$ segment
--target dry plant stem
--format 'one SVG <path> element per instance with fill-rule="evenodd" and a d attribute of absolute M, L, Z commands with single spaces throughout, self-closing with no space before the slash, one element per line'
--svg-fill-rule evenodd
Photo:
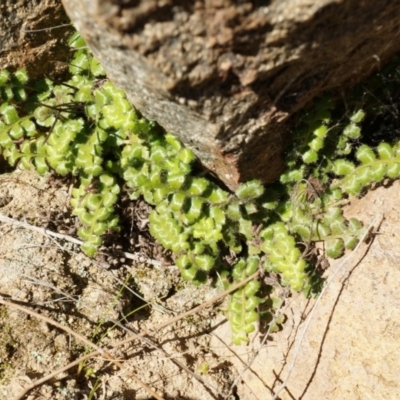
<path fill-rule="evenodd" d="M 87 345 L 94 348 L 101 354 L 105 356 L 105 351 L 101 348 L 97 346 L 83 336 L 77 333 L 70 328 L 59 323 L 47 317 L 20 305 L 17 304 L 10 301 L 7 301 L 0 297 L 0 303 L 10 308 L 16 309 L 30 315 L 40 319 L 74 336 Z M 110 356 L 112 361 L 113 358 Z"/>
<path fill-rule="evenodd" d="M 118 361 L 113 358 L 113 356 L 103 349 L 97 346 L 83 336 L 75 332 L 70 328 L 59 323 L 43 315 L 37 313 L 27 308 L 14 303 L 0 298 L 0 303 L 10 308 L 13 308 L 28 314 L 44 321 L 74 336 L 87 345 L 91 347 L 96 349 L 96 354 L 100 354 L 113 363 L 121 369 L 123 369 L 123 365 Z M 155 392 L 147 385 L 141 381 L 135 376 L 132 374 L 129 376 L 138 383 L 151 395 L 158 400 L 162 400 L 164 399 Z M 36 383 L 33 387 L 31 386 L 23 391 L 21 394 L 19 394 L 15 400 L 21 400 L 32 388 L 36 386 Z"/>
<path fill-rule="evenodd" d="M 349 263 L 358 252 L 362 245 L 369 237 L 371 233 L 377 230 L 381 224 L 384 218 L 382 214 L 377 214 L 366 230 L 353 252 L 346 256 L 334 272 L 321 292 L 312 309 L 310 312 L 302 332 L 291 363 L 287 375 L 282 384 L 277 390 L 271 400 L 277 400 L 279 395 L 286 387 L 295 367 L 297 359 L 299 355 L 302 343 L 304 339 L 314 315 L 317 308 L 320 303 L 323 296 L 326 292 L 337 275 L 347 267 Z M 347 271 L 347 275 L 357 266 L 367 253 L 373 241 L 372 239 L 366 247 L 355 263 L 351 264 L 353 266 Z"/>
<path fill-rule="evenodd" d="M 119 321 L 109 320 L 119 327 L 124 330 L 135 335 L 137 339 L 147 344 L 151 347 L 158 350 L 162 351 L 166 357 L 168 359 L 178 366 L 183 370 L 189 375 L 193 377 L 199 382 L 212 391 L 217 394 L 222 398 L 223 394 L 216 388 L 205 380 L 204 378 L 192 371 L 182 363 L 169 354 L 155 341 L 149 338 L 144 336 L 137 332 L 132 328 L 128 328 L 123 325 Z"/>
<path fill-rule="evenodd" d="M 127 285 L 113 273 L 111 271 L 111 276 L 127 290 L 135 296 L 140 299 L 145 303 L 150 304 L 153 308 L 162 313 L 167 313 L 172 315 L 176 314 L 175 312 L 155 303 L 154 301 L 152 302 L 146 300 L 140 295 Z"/>
<path fill-rule="evenodd" d="M 186 317 L 196 313 L 218 301 L 234 291 L 245 285 L 249 282 L 256 279 L 259 275 L 259 272 L 257 272 L 242 281 L 236 284 L 204 303 L 184 313 L 172 318 L 164 323 L 142 333 L 142 335 L 148 335 L 151 331 L 160 330 Z M 129 338 L 125 340 L 129 340 L 133 340 Z M 123 344 L 121 340 L 120 344 Z"/>
<path fill-rule="evenodd" d="M 72 24 L 70 23 L 66 24 L 63 24 L 55 26 L 49 27 L 50 28 L 34 29 L 33 30 L 21 28 L 20 31 L 26 33 L 30 33 L 46 31 L 50 31 L 57 28 L 66 27 L 72 27 Z"/>
<path fill-rule="evenodd" d="M 36 387 L 56 377 L 60 374 L 70 369 L 75 366 L 77 366 L 82 362 L 95 356 L 99 354 L 98 350 L 93 352 L 89 353 L 62 367 L 48 375 L 47 375 L 40 379 L 35 381 L 21 392 L 14 400 L 21 400 L 32 390 Z"/>
<path fill-rule="evenodd" d="M 19 221 L 15 219 L 5 216 L 0 213 L 0 221 L 17 227 L 21 227 L 42 234 L 42 235 L 54 237 L 63 240 L 79 245 L 83 245 L 83 241 L 80 240 L 68 235 L 62 234 L 28 224 L 29 223 Z M 122 252 L 123 256 L 128 259 L 138 262 L 140 261 L 140 257 L 144 257 L 142 255 L 129 253 L 127 252 Z M 163 264 L 157 260 L 147 259 L 146 257 L 146 262 L 155 266 L 160 266 Z"/>
<path fill-rule="evenodd" d="M 48 283 L 27 275 L 26 274 L 22 274 L 22 276 L 26 278 L 26 281 L 34 285 L 38 285 L 50 288 L 56 292 L 57 293 L 61 294 L 73 302 L 77 301 L 78 300 L 71 296 L 67 293 L 61 290 L 55 286 Z"/>
<path fill-rule="evenodd" d="M 150 334 L 151 331 L 160 330 L 171 324 L 176 322 L 205 308 L 220 300 L 232 292 L 247 284 L 248 282 L 257 278 L 260 272 L 257 272 L 244 280 L 234 285 L 230 288 L 219 294 L 213 298 L 197 307 L 169 320 L 164 323 L 144 332 L 141 336 L 143 337 Z M 15 400 L 22 400 L 27 393 L 36 387 L 44 383 L 62 373 L 86 360 L 101 354 L 100 350 L 97 350 L 83 356 L 58 370 L 34 382 L 18 396 Z M 131 342 L 137 338 L 136 334 L 125 339 L 110 345 L 110 349 L 119 347 Z M 134 378 L 138 383 L 147 386 L 143 383 Z M 113 363 L 117 363 L 122 366 L 118 361 Z M 153 396 L 158 399 L 163 399 L 155 396 Z"/>

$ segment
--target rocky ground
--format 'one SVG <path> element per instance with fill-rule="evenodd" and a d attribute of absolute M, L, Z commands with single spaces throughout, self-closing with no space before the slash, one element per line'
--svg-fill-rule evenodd
<path fill-rule="evenodd" d="M 24 399 L 151 399 L 152 395 L 138 380 L 166 399 L 226 399 L 257 400 L 272 399 L 284 382 L 284 387 L 275 399 L 397 399 L 400 392 L 398 345 L 400 337 L 399 251 L 400 182 L 373 190 L 348 206 L 346 213 L 375 225 L 384 217 L 378 232 L 371 226 L 371 233 L 356 251 L 333 263 L 326 271 L 327 285 L 320 300 L 306 300 L 300 294 L 286 298 L 282 310 L 287 318 L 281 331 L 265 337 L 265 331 L 254 335 L 250 345 L 239 347 L 232 346 L 228 324 L 220 311 L 224 306 L 223 300 L 179 320 L 179 315 L 213 298 L 218 292 L 209 286 L 195 287 L 181 280 L 177 270 L 147 234 L 145 205 L 126 205 L 130 213 L 121 213 L 130 229 L 122 244 L 131 242 L 141 255 L 135 262 L 117 253 L 91 260 L 82 254 L 76 244 L 28 229 L 28 225 L 44 228 L 65 235 L 75 236 L 76 226 L 68 208 L 69 182 L 40 177 L 31 172 L 16 171 L 0 175 L 0 215 L 14 219 L 13 223 L 0 221 L 0 397 L 16 400 L 29 385 L 90 352 L 91 348 L 73 335 L 23 310 L 33 311 L 71 329 L 96 345 L 104 348 L 132 335 L 133 340 L 109 351 L 122 369 L 102 356 L 98 355 L 60 373 L 32 389 Z M 110 239 L 106 246 L 117 247 Z"/>

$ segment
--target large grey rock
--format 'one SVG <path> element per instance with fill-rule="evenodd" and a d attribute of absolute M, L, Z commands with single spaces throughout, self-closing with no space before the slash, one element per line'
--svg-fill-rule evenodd
<path fill-rule="evenodd" d="M 228 0 L 199 0 L 191 2 L 167 0 L 63 0 L 66 10 L 93 51 L 103 64 L 111 78 L 126 91 L 131 101 L 146 117 L 157 121 L 196 151 L 204 165 L 216 173 L 229 187 L 234 188 L 238 182 L 252 178 L 270 181 L 278 175 L 283 166 L 282 153 L 289 141 L 285 125 L 288 117 L 324 90 L 351 84 L 378 68 L 396 52 L 400 50 L 400 42 L 396 38 L 400 28 L 400 0 L 383 0 L 379 2 L 351 0 L 273 0 L 269 2 Z"/>

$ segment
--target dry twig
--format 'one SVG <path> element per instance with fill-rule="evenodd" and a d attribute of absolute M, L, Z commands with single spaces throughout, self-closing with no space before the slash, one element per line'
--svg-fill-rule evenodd
<path fill-rule="evenodd" d="M 20 221 L 6 216 L 0 213 L 0 221 L 17 227 L 21 227 L 41 234 L 47 236 L 53 237 L 70 242 L 77 245 L 82 245 L 83 241 L 80 240 L 68 235 L 55 232 Z M 135 254 L 130 253 L 126 252 L 121 252 L 125 258 L 132 260 L 136 262 L 140 262 L 143 255 L 135 253 Z M 146 262 L 157 267 L 162 266 L 162 263 L 156 260 L 146 258 Z"/>
<path fill-rule="evenodd" d="M 189 369 L 188 367 L 172 356 L 165 350 L 154 340 L 148 337 L 143 336 L 138 332 L 132 328 L 128 328 L 123 325 L 117 321 L 109 320 L 113 323 L 129 333 L 135 334 L 136 338 L 151 347 L 158 350 L 162 351 L 165 355 L 167 359 L 171 360 L 172 362 L 178 366 L 183 370 L 189 375 L 193 377 L 199 382 L 212 391 L 217 394 L 222 398 L 223 394 L 215 387 L 208 382 L 202 377 L 198 374 Z"/>
<path fill-rule="evenodd" d="M 10 308 L 13 308 L 35 317 L 40 319 L 51 325 L 55 326 L 60 329 L 72 335 L 87 345 L 91 347 L 96 349 L 96 353 L 101 355 L 113 363 L 121 369 L 123 368 L 123 365 L 118 361 L 113 358 L 111 354 L 96 345 L 78 333 L 74 331 L 70 328 L 59 323 L 47 317 L 20 305 L 16 304 L 11 301 L 7 301 L 0 297 L 0 304 L 1 304 Z M 146 384 L 130 372 L 130 377 L 148 392 L 152 396 L 158 400 L 162 400 L 164 399 L 155 392 Z M 34 384 L 31 385 L 18 395 L 15 400 L 22 400 L 28 392 L 38 385 Z"/>
<path fill-rule="evenodd" d="M 6 301 L 0 298 L 0 304 L 16 308 L 42 319 L 51 324 L 58 327 L 75 336 L 91 347 L 96 348 L 96 350 L 83 356 L 71 363 L 34 382 L 23 391 L 15 400 L 21 400 L 33 389 L 49 380 L 86 360 L 98 355 L 102 355 L 109 360 L 122 369 L 123 367 L 121 363 L 113 358 L 108 352 L 89 341 L 69 328 L 62 325 L 30 310 L 9 301 Z M 198 312 L 217 302 L 229 294 L 250 282 L 258 277 L 259 273 L 258 271 L 244 280 L 236 284 L 204 303 L 184 313 L 172 318 L 161 324 L 141 334 L 132 335 L 125 339 L 110 345 L 108 350 L 122 346 L 135 340 L 139 335 L 142 337 L 148 336 L 152 331 L 158 331 L 180 320 Z M 131 377 L 154 397 L 162 400 L 162 398 L 149 387 L 135 376 L 131 374 Z"/>

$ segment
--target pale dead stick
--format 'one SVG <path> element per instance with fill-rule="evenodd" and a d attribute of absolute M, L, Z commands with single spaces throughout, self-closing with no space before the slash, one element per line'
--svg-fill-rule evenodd
<path fill-rule="evenodd" d="M 66 27 L 72 27 L 74 26 L 70 23 L 66 24 L 62 24 L 46 28 L 36 29 L 32 29 L 34 30 L 22 28 L 21 27 L 20 31 L 26 33 L 31 33 L 45 31 L 50 31 L 57 28 Z"/>
<path fill-rule="evenodd" d="M 63 330 L 73 336 L 74 336 L 87 345 L 91 347 L 96 349 L 96 353 L 100 354 L 113 363 L 121 369 L 123 369 L 123 365 L 118 361 L 113 358 L 111 354 L 96 345 L 84 337 L 67 326 L 65 326 L 43 315 L 37 313 L 27 308 L 14 303 L 9 301 L 5 301 L 4 299 L 0 297 L 0 304 L 21 311 L 44 321 L 51 325 L 55 326 L 60 329 Z M 140 380 L 137 377 L 130 373 L 129 376 L 147 391 L 151 395 L 158 400 L 163 400 L 163 398 L 153 391 L 150 387 Z M 33 388 L 28 386 L 22 393 L 17 396 L 15 400 L 20 400 Z"/>
<path fill-rule="evenodd" d="M 32 231 L 37 232 L 43 235 L 53 237 L 73 243 L 81 246 L 84 242 L 80 240 L 68 235 L 62 234 L 38 227 L 29 224 L 6 216 L 0 213 L 0 221 L 11 225 L 24 228 Z M 140 255 L 126 252 L 120 252 L 125 258 L 130 259 L 137 262 L 140 262 Z M 146 257 L 146 262 L 153 265 L 158 267 L 162 265 L 162 263 L 156 260 L 148 259 Z"/>
<path fill-rule="evenodd" d="M 78 300 L 71 296 L 67 293 L 58 288 L 54 285 L 49 284 L 49 283 L 24 274 L 20 275 L 26 278 L 26 282 L 31 283 L 31 284 L 40 286 L 47 287 L 55 291 L 56 293 L 61 294 L 73 302 L 77 301 Z"/>
<path fill-rule="evenodd" d="M 349 261 L 354 257 L 365 241 L 369 238 L 370 234 L 377 230 L 381 224 L 384 218 L 382 214 L 377 214 L 364 233 L 360 239 L 354 251 L 344 258 L 330 278 L 320 294 L 309 314 L 309 315 L 299 339 L 288 373 L 281 386 L 277 390 L 271 400 L 277 400 L 279 395 L 286 387 L 295 367 L 297 359 L 299 355 L 302 343 L 304 339 L 314 315 L 317 308 L 320 303 L 323 296 L 326 292 L 337 275 L 347 266 Z M 353 268 L 358 265 L 360 261 L 364 258 L 372 243 L 372 240 L 371 240 L 357 261 L 348 272 L 349 274 Z"/>
<path fill-rule="evenodd" d="M 47 236 L 53 236 L 60 239 L 60 238 L 65 239 L 71 241 L 76 244 L 79 244 L 80 241 L 67 235 L 55 233 L 44 229 L 33 226 L 24 222 L 21 222 L 8 217 L 5 217 L 0 214 L 0 219 L 4 222 L 12 223 L 12 225 L 21 226 L 24 228 L 28 228 L 39 233 L 43 234 Z M 190 374 L 190 373 L 194 375 L 196 379 L 206 385 L 206 382 L 202 378 L 188 369 L 180 363 L 181 368 L 185 370 Z M 134 294 L 143 300 L 145 300 L 142 297 L 135 293 Z M 217 389 L 213 388 L 214 392 Z M 221 395 L 218 391 L 216 392 Z M 129 253 L 124 253 L 129 255 Z M 117 279 L 119 278 L 114 277 Z M 158 306 L 155 307 L 158 308 Z"/>
<path fill-rule="evenodd" d="M 39 233 L 49 238 L 54 241 L 57 246 L 63 251 L 66 251 L 62 247 L 56 240 L 52 239 L 54 237 L 58 239 L 64 240 L 78 245 L 82 245 L 82 241 L 71 236 L 55 232 L 42 228 L 31 225 L 25 222 L 22 222 L 9 217 L 5 216 L 0 213 L 0 222 L 4 222 L 13 226 L 20 227 Z M 143 256 L 138 254 L 134 254 L 126 252 L 121 252 L 125 258 L 132 260 L 136 262 L 142 262 Z M 145 257 L 144 263 L 145 262 L 157 268 L 163 266 L 162 262 Z M 123 284 L 115 275 L 112 275 L 114 279 L 115 279 L 125 286 L 127 289 L 137 297 L 146 302 L 145 299 L 128 287 Z M 156 304 L 150 303 L 153 307 L 160 311 L 164 312 L 168 311 L 163 307 Z"/>
<path fill-rule="evenodd" d="M 126 339 L 120 341 L 109 346 L 110 349 L 122 346 L 136 339 L 138 335 L 143 337 L 148 335 L 153 331 L 157 330 L 158 331 L 169 325 L 198 312 L 223 298 L 227 295 L 250 282 L 258 277 L 259 272 L 257 272 L 252 275 L 204 303 L 186 312 L 168 320 L 167 321 L 140 334 L 132 335 Z M 94 351 L 85 355 L 39 380 L 35 381 L 16 397 L 15 400 L 22 400 L 31 390 L 73 367 L 88 359 L 100 354 L 103 355 L 115 364 L 120 368 L 123 368 L 122 364 L 112 358 L 110 354 L 99 348 L 83 337 L 85 343 L 89 343 L 90 347 L 98 348 Z M 69 328 L 62 325 L 45 317 L 47 322 L 56 326 L 75 336 L 78 335 Z M 155 393 L 144 383 L 134 376 L 134 380 L 143 387 L 157 399 L 164 400 Z M 13 303 L 0 299 L 0 304 L 9 305 L 27 312 L 24 307 L 21 307 Z M 32 311 L 28 310 L 33 315 L 43 319 L 43 316 Z"/>
<path fill-rule="evenodd" d="M 198 374 L 189 369 L 189 368 L 178 360 L 173 356 L 167 353 L 168 352 L 154 340 L 151 339 L 142 335 L 138 332 L 131 328 L 127 328 L 118 321 L 111 320 L 109 321 L 113 323 L 118 326 L 122 329 L 129 333 L 134 334 L 137 338 L 139 340 L 147 344 L 151 347 L 160 351 L 163 352 L 167 359 L 171 360 L 175 364 L 206 387 L 211 390 L 220 397 L 222 398 L 223 394 L 214 386 L 208 382 Z"/>
<path fill-rule="evenodd" d="M 113 359 L 113 357 L 102 349 L 96 346 L 84 337 L 67 327 L 57 323 L 57 322 L 50 319 L 26 308 L 18 305 L 14 303 L 5 301 L 0 298 L 0 303 L 7 306 L 18 309 L 38 318 L 40 318 L 53 325 L 63 330 L 76 337 L 83 342 L 93 348 L 97 348 L 97 352 L 98 352 L 122 369 L 124 367 L 119 362 Z M 70 236 L 49 231 L 43 228 L 36 227 L 24 222 L 18 221 L 0 214 L 0 221 L 37 232 L 47 236 L 52 236 L 60 239 L 64 239 L 76 244 L 82 244 L 82 242 Z M 130 374 L 132 378 L 150 393 L 154 398 L 162 400 L 163 399 L 148 386 L 133 375 Z M 135 255 L 128 253 L 123 253 L 127 258 L 136 259 Z M 28 390 L 21 394 L 17 399 L 21 399 L 32 389 L 28 388 Z"/>

